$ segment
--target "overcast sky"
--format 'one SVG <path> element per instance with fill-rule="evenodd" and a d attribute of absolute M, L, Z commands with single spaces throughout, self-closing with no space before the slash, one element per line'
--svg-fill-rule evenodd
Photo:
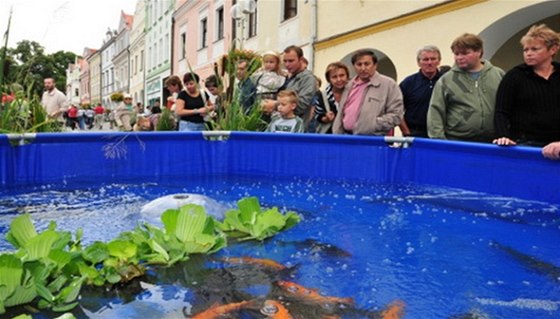
<path fill-rule="evenodd" d="M 35 41 L 42 45 L 48 54 L 61 50 L 74 52 L 79 55 L 83 54 L 84 47 L 99 49 L 108 28 L 117 29 L 120 19 L 121 10 L 128 14 L 134 14 L 136 0 L 97 0 L 93 1 L 75 0 L 0 0 L 0 34 L 4 35 L 7 27 L 10 8 L 14 8 L 11 23 L 8 46 L 13 48 L 20 40 L 30 40 Z M 0 36 L 1 48 L 4 44 L 4 37 Z"/>

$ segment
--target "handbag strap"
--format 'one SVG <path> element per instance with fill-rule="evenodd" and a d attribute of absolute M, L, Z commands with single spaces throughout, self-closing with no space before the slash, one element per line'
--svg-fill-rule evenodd
<path fill-rule="evenodd" d="M 330 105 L 330 104 L 327 97 L 326 96 L 326 95 L 324 91 L 320 91 L 322 96 L 323 102 L 325 108 L 327 113 L 330 112 L 331 112 Z"/>

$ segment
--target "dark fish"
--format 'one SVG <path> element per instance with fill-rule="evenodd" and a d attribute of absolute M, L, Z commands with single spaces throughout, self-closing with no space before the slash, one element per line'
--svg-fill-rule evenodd
<path fill-rule="evenodd" d="M 325 243 L 318 241 L 314 239 L 306 239 L 302 241 L 276 241 L 280 245 L 292 245 L 298 249 L 302 250 L 306 250 L 313 254 L 318 254 L 325 255 L 331 257 L 350 257 L 351 255 L 350 253 L 340 248 L 335 245 L 329 243 Z"/>
<path fill-rule="evenodd" d="M 349 306 L 354 306 L 354 299 L 350 297 L 345 297 L 323 296 L 315 289 L 305 287 L 293 282 L 280 280 L 273 283 L 274 285 L 280 289 L 284 297 L 286 297 L 291 300 L 296 300 L 296 301 L 313 305 L 318 305 L 325 306 L 329 308 L 340 305 Z"/>
<path fill-rule="evenodd" d="M 467 313 L 461 314 L 453 315 L 448 319 L 489 319 L 491 318 L 487 315 L 476 310 Z"/>
<path fill-rule="evenodd" d="M 560 281 L 560 267 L 532 256 L 510 247 L 494 242 L 493 246 L 505 252 L 526 267 L 551 278 L 556 281 Z"/>

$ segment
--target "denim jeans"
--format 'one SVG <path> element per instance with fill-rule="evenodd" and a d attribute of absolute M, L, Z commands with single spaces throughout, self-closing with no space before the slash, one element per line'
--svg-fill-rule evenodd
<path fill-rule="evenodd" d="M 186 121 L 181 120 L 179 123 L 179 131 L 201 131 L 205 130 L 205 124 L 203 123 L 197 123 Z"/>

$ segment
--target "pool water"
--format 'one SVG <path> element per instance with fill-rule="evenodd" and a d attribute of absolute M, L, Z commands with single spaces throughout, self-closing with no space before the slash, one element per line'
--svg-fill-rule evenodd
<path fill-rule="evenodd" d="M 278 206 L 282 211 L 295 210 L 303 217 L 301 223 L 267 241 L 233 244 L 211 257 L 197 257 L 173 267 L 153 270 L 140 280 L 112 290 L 84 289 L 79 306 L 73 311 L 78 318 L 183 318 L 218 303 L 278 296 L 277 280 L 287 280 L 318 291 L 321 295 L 353 298 L 355 305 L 328 309 L 298 306 L 298 299 L 287 300 L 290 310 L 301 313 L 305 318 L 325 318 L 325 314 L 336 313 L 342 318 L 373 318 L 390 303 L 400 299 L 405 305 L 405 318 L 560 318 L 560 205 L 501 197 L 462 190 L 413 184 L 376 184 L 276 178 L 255 180 L 239 177 L 214 177 L 183 180 L 116 184 L 79 183 L 4 190 L 0 196 L 0 230 L 5 234 L 13 217 L 28 211 L 38 229 L 45 229 L 51 220 L 56 220 L 59 229 L 75 231 L 79 227 L 84 229 L 84 243 L 110 239 L 120 232 L 132 229 L 140 218 L 139 211 L 144 204 L 161 196 L 177 193 L 200 193 L 230 206 L 244 196 L 258 196 L 262 206 Z M 286 271 L 276 272 L 256 267 L 227 264 L 223 258 L 241 256 L 271 259 L 289 267 Z M 240 311 L 240 318 L 262 318 L 258 311 Z M 12 249 L 2 238 L 0 250 Z"/>

